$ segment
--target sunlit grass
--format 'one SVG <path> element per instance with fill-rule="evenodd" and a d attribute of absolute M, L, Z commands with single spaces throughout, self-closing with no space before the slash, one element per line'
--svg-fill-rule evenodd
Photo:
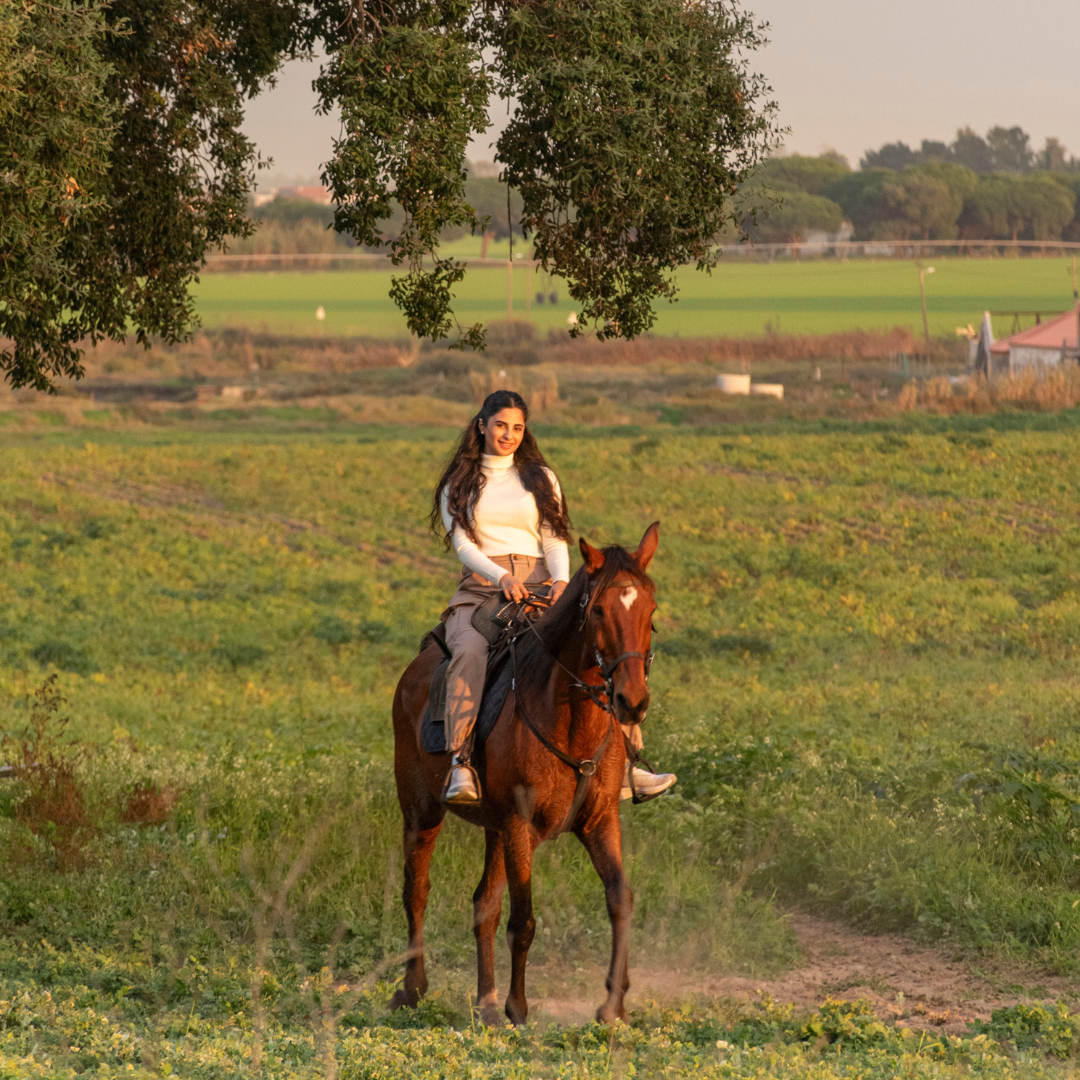
<path fill-rule="evenodd" d="M 745 264 L 738 255 L 728 255 L 710 275 L 685 267 L 678 272 L 679 302 L 658 304 L 654 332 L 661 335 L 754 337 L 770 331 L 789 334 L 822 333 L 902 327 L 921 335 L 922 324 L 918 276 L 913 263 L 905 260 L 836 260 Z M 284 334 L 408 337 L 403 318 L 389 299 L 391 271 L 381 270 L 220 272 L 206 273 L 194 288 L 197 312 L 207 327 L 235 326 Z M 927 307 L 931 334 L 952 336 L 957 326 L 978 325 L 984 310 L 1064 311 L 1071 307 L 1070 263 L 1064 258 L 935 259 L 935 275 L 927 280 Z M 516 266 L 512 276 L 513 318 L 528 318 L 541 330 L 566 327 L 568 314 L 576 309 L 563 283 Z M 463 325 L 507 318 L 507 269 L 474 266 L 457 288 L 454 309 Z M 1011 332 L 1012 317 L 1002 316 L 993 325 L 998 338 Z M 558 292 L 558 305 L 550 304 L 550 292 Z M 325 319 L 315 319 L 318 307 L 324 308 Z M 546 294 L 543 304 L 535 300 L 537 291 Z M 497 257 L 508 254 L 505 242 Z"/>
<path fill-rule="evenodd" d="M 17 810 L 25 788 L 10 780 L 1 793 L 0 997 L 32 1020 L 8 1024 L 4 1053 L 29 1054 L 34 1031 L 55 1023 L 70 1047 L 94 1008 L 190 1075 L 243 1073 L 254 1038 L 253 986 L 265 986 L 265 1036 L 296 1047 L 296 1075 L 319 1074 L 311 1016 L 332 941 L 335 975 L 352 987 L 395 976 L 404 938 L 389 709 L 394 683 L 450 594 L 456 565 L 422 526 L 430 491 L 450 435 L 398 437 L 152 437 L 111 445 L 30 444 L 9 438 L 0 482 L 0 690 L 8 732 L 26 723 L 26 697 L 54 670 L 68 699 L 69 736 L 84 747 L 78 783 L 96 830 L 79 865 L 61 872 L 47 831 L 30 835 Z M 1013 958 L 1074 972 L 1080 932 L 1076 807 L 1080 757 L 1076 663 L 1080 648 L 1080 487 L 1073 471 L 1080 433 L 943 430 L 939 433 L 546 438 L 544 447 L 563 481 L 577 530 L 595 543 L 635 543 L 650 520 L 661 520 L 654 699 L 645 731 L 649 755 L 682 777 L 674 795 L 624 812 L 627 861 L 637 897 L 634 963 L 767 973 L 788 966 L 797 954 L 779 911 L 792 903 L 873 929 L 899 930 L 993 962 Z M 537 854 L 535 960 L 558 966 L 567 955 L 602 960 L 608 938 L 601 889 L 578 844 L 566 837 Z M 471 894 L 481 866 L 481 837 L 454 821 L 439 842 L 427 930 L 437 987 L 460 986 L 472 958 Z M 260 888 L 274 892 L 292 860 L 311 849 L 310 870 L 288 899 L 296 942 L 272 927 L 258 962 Z M 775 1068 L 832 1077 L 840 1059 L 814 1063 L 789 1047 Z M 139 1063 L 117 1044 L 88 1041 L 86 1065 Z M 132 821 L 132 793 L 161 792 L 162 820 Z M 970 1048 L 954 1058 L 906 1057 L 915 1075 L 970 1060 Z M 883 1075 L 914 1048 L 893 1044 L 870 1064 Z M 657 1028 L 628 1059 L 641 1064 L 667 1036 Z M 1020 1065 L 982 1057 L 971 1066 L 1002 1077 Z"/>

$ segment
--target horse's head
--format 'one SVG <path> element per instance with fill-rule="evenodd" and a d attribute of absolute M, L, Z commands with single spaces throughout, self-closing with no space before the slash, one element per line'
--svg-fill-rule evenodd
<path fill-rule="evenodd" d="M 640 723 L 645 717 L 650 699 L 647 679 L 651 653 L 652 616 L 656 608 L 655 588 L 646 571 L 658 545 L 659 523 L 655 522 L 647 529 L 637 550 L 632 553 L 617 545 L 598 551 L 581 538 L 580 547 L 588 577 L 587 587 L 582 596 L 582 622 L 587 637 L 590 658 L 595 658 L 608 685 L 611 705 L 619 722 L 626 724 Z"/>

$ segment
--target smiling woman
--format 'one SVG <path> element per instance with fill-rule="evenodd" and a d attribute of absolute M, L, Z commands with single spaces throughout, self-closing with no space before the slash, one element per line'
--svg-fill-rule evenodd
<path fill-rule="evenodd" d="M 444 796 L 447 803 L 480 802 L 480 784 L 469 762 L 469 746 L 483 692 L 489 641 L 471 625 L 474 611 L 499 589 L 508 600 L 525 601 L 530 591 L 543 590 L 552 602 L 559 598 L 569 579 L 569 516 L 558 480 L 545 461 L 527 425 L 528 406 L 514 391 L 502 390 L 487 396 L 478 415 L 469 423 L 436 489 L 430 522 L 437 531 L 440 525 L 463 565 L 459 586 L 443 617 L 451 656 L 447 677 L 445 725 L 447 751 L 454 754 Z"/>
<path fill-rule="evenodd" d="M 463 564 L 459 586 L 442 617 L 450 659 L 446 674 L 445 736 L 447 752 L 453 755 L 443 794 L 444 801 L 455 805 L 481 802 L 480 780 L 470 763 L 472 737 L 485 684 L 489 642 L 473 625 L 474 612 L 500 590 L 507 600 L 521 602 L 540 592 L 551 605 L 559 600 L 569 579 L 570 522 L 566 502 L 555 473 L 549 468 L 527 426 L 528 406 L 522 397 L 513 391 L 501 390 L 489 395 L 464 432 L 436 488 L 430 518 L 433 530 L 442 531 Z M 675 783 L 674 775 L 656 776 L 636 768 L 633 784 L 628 771 L 626 789 L 640 800 L 660 794 Z M 634 724 L 627 737 L 640 750 L 640 736 Z"/>

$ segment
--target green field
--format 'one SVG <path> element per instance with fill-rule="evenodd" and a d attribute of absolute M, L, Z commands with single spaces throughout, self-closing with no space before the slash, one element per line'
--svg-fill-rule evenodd
<path fill-rule="evenodd" d="M 998 1027 L 963 1040 L 902 1034 L 852 1005 L 826 1005 L 812 1018 L 775 1008 L 704 1005 L 638 1011 L 632 1027 L 484 1033 L 468 1017 L 472 893 L 483 853 L 479 836 L 451 819 L 439 843 L 427 927 L 434 996 L 415 1017 L 384 1013 L 404 939 L 388 706 L 396 679 L 452 591 L 455 567 L 421 524 L 449 433 L 356 431 L 334 435 L 103 434 L 96 445 L 68 435 L 4 434 L 0 501 L 0 709 L 8 735 L 47 715 L 31 698 L 49 673 L 57 674 L 70 721 L 52 752 L 71 769 L 0 784 L 0 1076 L 252 1077 L 258 1051 L 264 1076 L 323 1077 L 335 1057 L 342 1077 L 836 1077 L 1071 1076 L 1043 1054 L 1076 1054 L 1076 1021 Z M 984 968 L 1026 963 L 1030 987 L 1049 969 L 1074 980 L 1080 970 L 1080 714 L 1079 431 L 994 430 L 992 416 L 920 434 L 858 428 L 839 434 L 546 437 L 578 531 L 595 543 L 636 541 L 650 520 L 661 519 L 654 701 L 645 730 L 649 755 L 681 776 L 673 795 L 623 812 L 628 869 L 636 892 L 633 963 L 711 971 L 776 972 L 797 958 L 782 911 L 795 908 L 936 943 Z M 545 978 L 603 958 L 608 933 L 601 888 L 575 840 L 565 837 L 537 853 L 535 962 Z M 47 763 L 49 740 L 26 752 Z M 299 856 L 308 868 L 282 887 Z"/>
<path fill-rule="evenodd" d="M 743 265 L 732 255 L 709 276 L 687 268 L 679 273 L 680 299 L 675 305 L 659 304 L 655 332 L 662 335 L 757 337 L 769 330 L 793 334 L 904 327 L 921 334 L 922 324 L 917 273 L 911 261 L 895 260 L 809 261 Z M 306 336 L 314 334 L 394 337 L 406 335 L 403 318 L 388 298 L 391 273 L 382 271 L 314 271 L 300 272 L 205 273 L 195 289 L 198 313 L 206 327 L 239 327 Z M 936 273 L 926 278 L 928 317 L 932 335 L 952 336 L 957 326 L 978 325 L 983 310 L 1065 310 L 1071 306 L 1071 262 L 1063 258 L 943 259 L 931 259 Z M 458 289 L 455 311 L 463 324 L 507 318 L 507 275 L 504 269 L 471 269 Z M 541 329 L 564 326 L 573 304 L 562 287 L 558 306 L 532 304 L 528 317 Z M 526 318 L 526 271 L 518 266 L 513 274 L 515 318 Z M 994 327 L 998 337 L 1011 331 L 1011 319 L 1000 319 Z M 314 313 L 322 305 L 327 317 L 319 324 Z M 540 288 L 539 276 L 533 276 L 533 292 Z"/>

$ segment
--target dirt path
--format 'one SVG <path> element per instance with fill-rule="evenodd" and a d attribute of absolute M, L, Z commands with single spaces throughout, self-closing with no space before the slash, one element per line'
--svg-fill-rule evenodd
<path fill-rule="evenodd" d="M 1080 982 L 1028 972 L 977 974 L 970 963 L 952 961 L 947 954 L 893 935 L 866 936 L 839 925 L 801 915 L 792 915 L 789 920 L 797 935 L 805 959 L 799 967 L 773 980 L 632 967 L 629 1003 L 631 1009 L 647 1001 L 672 1002 L 698 995 L 752 1000 L 765 993 L 778 1003 L 793 1003 L 800 1009 L 814 1009 L 829 995 L 848 999 L 863 998 L 873 1003 L 879 1015 L 914 1029 L 929 1028 L 954 1034 L 965 1032 L 968 1020 L 989 1018 L 993 1009 L 1023 1001 L 1055 1001 L 1062 997 L 1074 1005 L 1080 994 Z M 588 1021 L 602 997 L 604 971 L 590 968 L 560 978 L 554 970 L 538 969 L 537 990 L 542 992 L 531 1000 L 538 1014 L 566 1024 Z"/>

